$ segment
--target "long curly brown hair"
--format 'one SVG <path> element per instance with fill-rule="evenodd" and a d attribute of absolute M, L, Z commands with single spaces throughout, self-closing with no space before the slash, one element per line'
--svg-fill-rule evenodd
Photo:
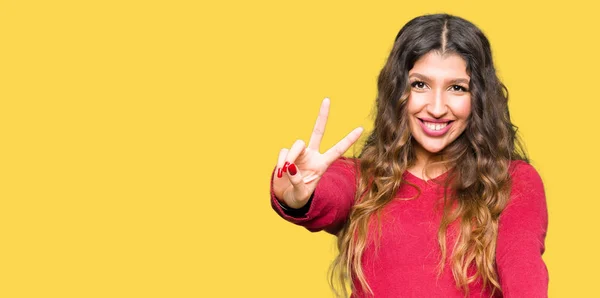
<path fill-rule="evenodd" d="M 347 287 L 349 283 L 352 291 L 356 290 L 353 280 L 366 292 L 373 294 L 365 278 L 361 262 L 363 252 L 366 246 L 369 221 L 394 199 L 401 184 L 409 183 L 402 178 L 405 171 L 415 164 L 416 160 L 414 145 L 409 128 L 406 108 L 410 86 L 408 82 L 408 72 L 419 58 L 432 51 L 458 54 L 466 61 L 468 73 L 470 77 L 471 111 L 465 131 L 453 142 L 441 151 L 442 160 L 428 166 L 444 164 L 449 170 L 443 186 L 453 191 L 443 198 L 442 217 L 438 232 L 438 241 L 441 251 L 440 274 L 444 267 L 445 261 L 449 260 L 456 284 L 468 296 L 470 283 L 481 277 L 484 287 L 490 287 L 492 291 L 501 290 L 495 268 L 495 252 L 499 217 L 509 200 L 510 184 L 509 165 L 512 160 L 528 160 L 517 135 L 517 127 L 511 123 L 508 108 L 508 91 L 496 74 L 489 42 L 485 35 L 472 23 L 459 17 L 445 14 L 422 15 L 411 20 L 399 31 L 389 57 L 378 78 L 378 90 L 374 128 L 365 143 L 357 163 L 357 186 L 356 201 L 344 226 L 338 234 L 337 244 L 339 252 L 330 269 L 330 284 L 338 296 L 348 296 Z M 455 221 L 459 222 L 459 234 L 449 256 L 447 252 L 446 235 L 449 225 Z M 469 275 L 467 269 L 475 265 L 475 274 Z"/>

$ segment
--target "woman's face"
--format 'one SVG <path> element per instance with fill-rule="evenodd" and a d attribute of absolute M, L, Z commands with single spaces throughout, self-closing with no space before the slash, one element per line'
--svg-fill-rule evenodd
<path fill-rule="evenodd" d="M 444 56 L 432 51 L 420 58 L 409 72 L 410 93 L 407 106 L 410 130 L 416 143 L 417 158 L 428 156 L 439 152 L 455 140 L 465 129 L 467 125 L 467 120 L 471 111 L 471 96 L 469 90 L 469 84 L 470 78 L 466 70 L 466 63 L 462 57 L 456 54 L 448 54 Z"/>

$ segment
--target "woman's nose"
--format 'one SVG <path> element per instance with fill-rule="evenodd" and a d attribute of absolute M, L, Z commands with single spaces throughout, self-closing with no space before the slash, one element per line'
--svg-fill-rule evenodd
<path fill-rule="evenodd" d="M 432 95 L 430 99 L 427 107 L 427 111 L 432 117 L 437 118 L 441 118 L 447 113 L 446 96 L 443 91 L 444 90 L 436 90 Z"/>

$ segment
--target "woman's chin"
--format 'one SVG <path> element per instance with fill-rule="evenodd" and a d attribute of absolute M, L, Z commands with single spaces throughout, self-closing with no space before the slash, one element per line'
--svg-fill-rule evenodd
<path fill-rule="evenodd" d="M 443 144 L 422 144 L 421 147 L 426 151 L 431 154 L 437 154 L 441 152 L 446 146 Z"/>

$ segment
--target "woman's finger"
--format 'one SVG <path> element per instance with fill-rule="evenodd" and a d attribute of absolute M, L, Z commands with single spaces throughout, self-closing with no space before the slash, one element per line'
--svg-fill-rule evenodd
<path fill-rule="evenodd" d="M 292 185 L 296 188 L 304 186 L 304 184 L 302 180 L 302 176 L 298 167 L 293 163 L 288 166 L 287 170 L 287 174 Z"/>
<path fill-rule="evenodd" d="M 283 171 L 286 172 L 289 165 L 295 162 L 297 158 L 306 148 L 304 141 L 300 140 L 297 140 L 292 146 L 289 151 L 285 160 L 284 166 L 283 167 Z"/>
<path fill-rule="evenodd" d="M 324 153 L 323 155 L 325 159 L 326 164 L 329 165 L 344 154 L 359 138 L 363 131 L 363 127 L 358 127 L 352 131 L 335 145 Z"/>
<path fill-rule="evenodd" d="M 278 159 L 276 170 L 275 172 L 276 178 L 282 178 L 283 174 L 283 168 L 285 161 L 286 158 L 289 151 L 290 150 L 286 148 L 282 148 L 284 149 L 281 149 L 279 154 Z"/>
<path fill-rule="evenodd" d="M 304 182 L 303 183 L 302 175 L 299 168 L 293 163 L 288 166 L 287 170 L 287 174 L 291 183 L 293 187 L 292 193 L 293 195 L 293 202 L 303 206 L 308 199 L 310 194 L 308 194 L 307 188 Z M 302 206 L 289 206 L 295 208 L 299 208 Z M 291 205 L 296 205 L 295 203 Z"/>
<path fill-rule="evenodd" d="M 329 98 L 325 98 L 322 102 L 319 113 L 310 139 L 308 144 L 308 148 L 312 149 L 318 152 L 319 150 L 320 144 L 324 134 L 327 121 L 328 117 L 330 102 Z"/>

